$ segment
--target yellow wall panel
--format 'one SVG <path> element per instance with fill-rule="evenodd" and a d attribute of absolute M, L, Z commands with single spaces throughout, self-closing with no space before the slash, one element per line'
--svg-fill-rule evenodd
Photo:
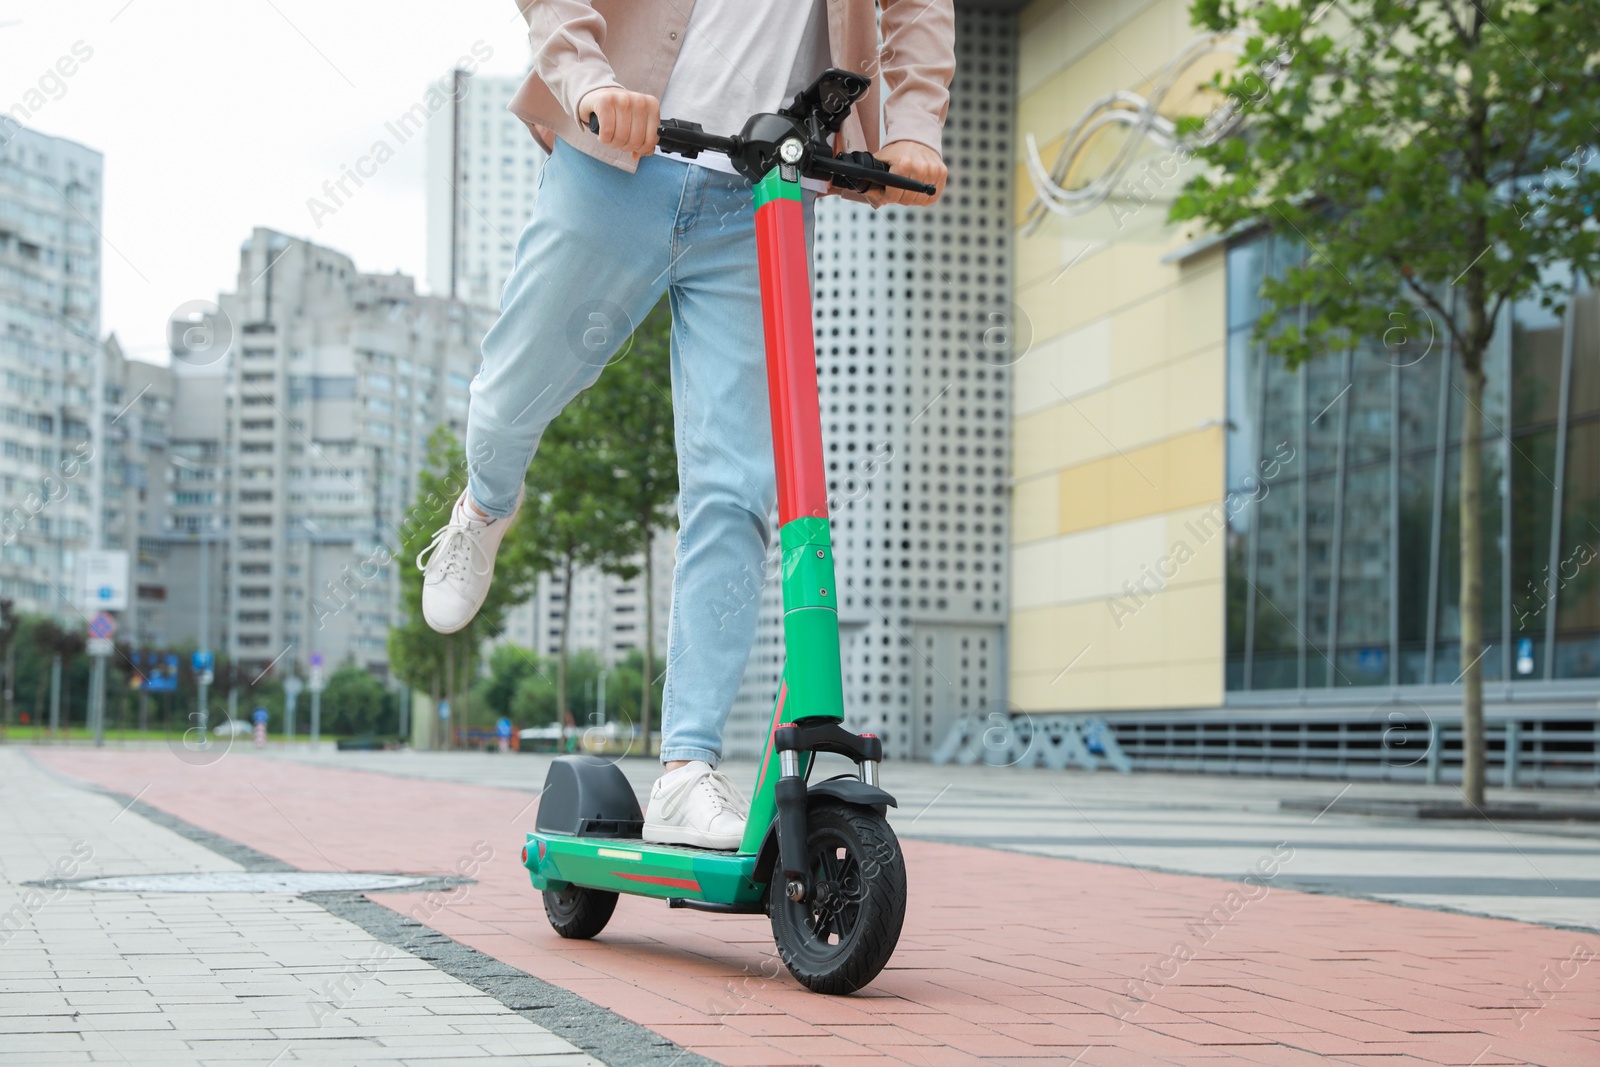
<path fill-rule="evenodd" d="M 1218 500 L 1223 492 L 1225 445 L 1222 425 L 1218 424 L 1173 438 L 1166 442 L 1168 475 L 1173 491 L 1167 499 L 1167 510 Z"/>
<path fill-rule="evenodd" d="M 1051 532 L 1064 534 L 1093 527 L 1103 526 L 1113 521 L 1110 511 L 1112 476 L 1109 462 L 1098 460 L 1061 470 L 1056 480 L 1058 529 Z"/>
<path fill-rule="evenodd" d="M 1220 423 L 1226 418 L 1226 354 L 1222 344 L 1214 344 L 1174 362 L 1161 371 L 1168 383 L 1164 416 L 1167 424 L 1174 429 L 1197 427 L 1209 423 Z"/>
<path fill-rule="evenodd" d="M 1013 369 L 1014 412 L 1020 416 L 1106 386 L 1110 379 L 1111 323 L 1108 319 L 1099 319 L 1079 329 L 1034 343 L 1016 362 Z"/>
<path fill-rule="evenodd" d="M 1013 276 L 1018 287 L 1036 282 L 1050 283 L 1072 257 L 1063 258 L 1063 241 L 1053 228 L 1047 226 L 1031 235 L 1023 235 L 1019 232 L 1016 239 L 1014 260 L 1015 268 Z M 1030 183 L 1025 175 L 1019 174 L 1018 195 L 1030 201 L 1034 194 Z M 1095 258 L 1093 254 L 1084 256 L 1078 265 L 1082 266 Z"/>
<path fill-rule="evenodd" d="M 1076 667 L 1063 676 L 1058 671 L 1020 672 L 1012 676 L 1010 701 L 1020 710 L 1032 712 L 1063 711 L 1100 711 L 1106 708 L 1106 679 L 1104 671 L 1081 671 Z"/>
<path fill-rule="evenodd" d="M 1108 394 L 1103 391 L 1074 399 L 1017 420 L 1014 424 L 1014 477 L 1020 480 L 1102 455 L 1109 450 L 1102 432 L 1095 428 L 1110 424 Z"/>
<path fill-rule="evenodd" d="M 1112 522 L 1122 522 L 1163 512 L 1164 494 L 1171 488 L 1166 469 L 1165 450 L 1159 446 L 1127 450 L 1123 454 L 1106 458 L 1105 465 L 1115 468 L 1116 475 L 1111 481 L 1109 510 Z"/>
<path fill-rule="evenodd" d="M 1101 425 L 1102 447 L 1113 452 L 1119 450 L 1131 458 L 1133 452 L 1172 433 L 1166 417 L 1167 382 L 1159 371 L 1115 382 L 1109 391 L 1111 416 L 1108 423 Z M 1143 475 L 1129 469 L 1140 493 L 1152 485 L 1159 491 L 1163 479 L 1145 469 L 1147 463 L 1134 460 L 1134 464 Z"/>
<path fill-rule="evenodd" d="M 1110 312 L 1119 298 L 1103 261 L 1088 270 L 1082 262 L 1055 284 L 1047 277 L 1025 285 L 1019 284 L 1016 291 L 1016 301 L 1029 318 L 1035 338 L 1042 339 L 1065 333 Z M 1094 259 L 1113 254 L 1109 249 Z"/>
<path fill-rule="evenodd" d="M 1072 665 L 1072 671 L 1097 669 L 1104 666 L 1109 614 L 1101 600 L 1065 605 L 1056 605 L 1020 613 L 1026 617 L 1028 624 L 1023 635 L 1011 645 L 1011 665 L 1020 671 L 1049 671 L 1053 675 Z"/>
<path fill-rule="evenodd" d="M 1161 707 L 1167 704 L 1166 684 L 1163 671 L 1150 669 L 1146 666 L 1141 666 L 1105 671 L 1105 709 L 1131 709 Z"/>
<path fill-rule="evenodd" d="M 1202 661 L 1216 656 L 1223 625 L 1223 586 L 1219 580 L 1190 585 L 1178 584 L 1190 577 L 1186 569 L 1180 569 L 1178 577 L 1157 597 L 1164 601 L 1166 653 L 1167 659 L 1177 661 Z"/>
<path fill-rule="evenodd" d="M 1184 543 L 1192 553 L 1192 558 L 1183 565 L 1182 581 L 1219 582 L 1223 579 L 1226 554 L 1226 533 L 1215 532 L 1218 524 L 1210 520 L 1211 506 L 1202 506 L 1176 511 L 1168 515 L 1168 544 Z"/>
<path fill-rule="evenodd" d="M 1024 543 L 1061 534 L 1061 495 L 1058 478 L 1046 475 L 1015 483 L 1011 498 L 1013 543 Z"/>
<path fill-rule="evenodd" d="M 1224 260 L 1220 248 L 1206 259 L 1204 266 L 1196 265 L 1184 271 L 1180 283 L 1172 291 L 1168 310 L 1169 350 L 1175 353 L 1194 351 L 1211 344 L 1222 344 L 1225 340 L 1226 294 Z"/>
<path fill-rule="evenodd" d="M 1111 358 L 1112 374 L 1121 377 L 1147 370 L 1169 360 L 1173 354 L 1168 346 L 1167 315 L 1167 300 L 1157 298 L 1117 312 L 1111 319 Z"/>
<path fill-rule="evenodd" d="M 1166 682 L 1166 707 L 1214 707 L 1222 704 L 1224 697 L 1224 666 L 1221 654 L 1208 661 L 1188 663 L 1171 663 L 1165 666 L 1162 673 Z"/>
<path fill-rule="evenodd" d="M 1010 700 L 1025 711 L 1082 711 L 1216 705 L 1222 701 L 1225 534 L 1206 539 L 1188 527 L 1222 499 L 1225 455 L 1225 274 L 1221 249 L 1178 264 L 1160 262 L 1163 255 L 1194 236 L 1155 217 L 1166 208 L 1158 202 L 1142 207 L 1128 229 L 1117 229 L 1110 245 L 1074 262 L 1093 226 L 1072 228 L 1053 218 L 1016 242 L 1017 300 L 1033 328 L 1033 348 L 1014 371 L 1014 496 Z M 1094 100 L 1116 89 L 1147 90 L 1146 80 L 1194 36 L 1184 0 L 1137 4 L 1100 0 L 1039 0 L 1024 11 L 1017 132 L 1035 134 L 1046 166 L 1053 162 L 1063 136 Z M 1152 574 L 1180 538 L 1194 551 L 1160 589 L 1134 604 L 1122 587 Z M 1018 137 L 1016 204 L 1019 222 L 1034 195 Z M 1055 492 L 1054 529 L 1047 500 Z"/>

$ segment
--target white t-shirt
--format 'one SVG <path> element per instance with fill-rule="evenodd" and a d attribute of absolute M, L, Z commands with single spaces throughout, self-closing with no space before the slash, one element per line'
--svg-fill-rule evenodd
<path fill-rule="evenodd" d="M 831 65 L 824 0 L 695 0 L 679 54 L 661 100 L 661 118 L 698 122 L 706 132 L 724 136 L 738 133 L 752 114 L 775 112 Z M 689 162 L 733 174 L 734 168 L 724 155 L 704 152 Z"/>

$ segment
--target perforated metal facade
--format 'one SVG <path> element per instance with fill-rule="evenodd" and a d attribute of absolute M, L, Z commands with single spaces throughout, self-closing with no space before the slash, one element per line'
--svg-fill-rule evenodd
<path fill-rule="evenodd" d="M 879 733 L 891 755 L 924 757 L 939 743 L 957 714 L 1004 711 L 1011 361 L 1012 321 L 1013 104 L 1015 85 L 1015 15 L 960 9 L 957 28 L 958 65 L 943 147 L 951 175 L 944 199 L 932 209 L 872 209 L 831 198 L 818 205 L 814 253 L 815 338 L 840 590 L 847 711 L 852 728 Z M 776 582 L 768 581 L 762 594 L 759 638 L 724 740 L 728 753 L 758 752 L 782 668 L 781 614 Z"/>

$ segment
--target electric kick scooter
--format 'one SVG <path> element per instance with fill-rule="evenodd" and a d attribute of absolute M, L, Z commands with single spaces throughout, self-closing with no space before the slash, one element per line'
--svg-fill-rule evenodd
<path fill-rule="evenodd" d="M 794 977 L 814 992 L 842 995 L 874 980 L 889 960 L 902 929 L 907 889 L 903 856 L 885 815 L 894 798 L 878 786 L 881 740 L 844 729 L 838 621 L 821 431 L 801 177 L 819 178 L 853 191 L 890 186 L 932 195 L 934 187 L 899 176 L 865 152 L 835 157 L 828 142 L 870 83 L 861 75 L 830 68 L 780 112 L 754 115 L 735 136 L 708 135 L 698 124 L 663 119 L 658 130 L 662 150 L 691 158 L 704 151 L 726 154 L 753 190 L 779 512 L 786 660 L 741 845 L 735 853 L 643 842 L 643 814 L 631 787 L 618 767 L 596 756 L 558 756 L 551 766 L 522 858 L 554 929 L 564 938 L 590 939 L 605 928 L 621 892 L 666 899 L 671 908 L 769 915 L 779 954 Z M 813 755 L 833 752 L 855 761 L 856 773 L 810 782 Z"/>

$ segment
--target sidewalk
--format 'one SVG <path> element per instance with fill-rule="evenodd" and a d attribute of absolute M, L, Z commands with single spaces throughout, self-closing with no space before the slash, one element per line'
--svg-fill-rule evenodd
<path fill-rule="evenodd" d="M 1077 1063 L 1086 1065 L 1251 1063 L 1594 1064 L 1600 1057 L 1600 935 L 1283 889 L 1278 876 L 1295 870 L 1301 851 L 1291 839 L 1254 854 L 1247 883 L 914 839 L 901 828 L 912 890 L 906 929 L 889 970 L 860 996 L 828 999 L 803 992 L 777 964 L 763 918 L 670 912 L 661 903 L 625 898 L 605 935 L 591 943 L 561 942 L 550 931 L 516 855 L 535 804 L 532 792 L 332 768 L 234 753 L 213 767 L 189 767 L 165 752 L 121 753 L 56 749 L 33 755 L 62 773 L 100 784 L 303 869 L 447 873 L 481 841 L 495 850 L 468 891 L 373 894 L 384 907 L 413 916 L 464 944 L 595 1003 L 722 1064 L 876 1064 Z M 1003 782 L 990 778 L 971 804 L 952 808 L 951 820 L 1002 821 Z M 1211 828 L 1191 820 L 1168 831 L 1201 835 Z M 1175 814 L 1180 797 L 1159 798 Z"/>
<path fill-rule="evenodd" d="M 111 799 L 70 785 L 36 767 L 20 750 L 0 753 L 0 1064 L 34 1065 L 102 1062 L 176 1064 L 412 1064 L 438 1067 L 455 1062 L 565 1066 L 600 1062 L 509 1009 L 501 1002 L 303 899 L 288 895 L 90 892 L 24 883 L 112 874 L 242 871 L 244 867 L 155 824 Z"/>
<path fill-rule="evenodd" d="M 1293 846 L 1295 857 L 1275 877 L 1272 885 L 1600 932 L 1600 823 L 1459 822 L 1357 814 L 1354 810 L 1381 800 L 1459 805 L 1455 787 L 1389 783 L 1163 774 L 1130 775 L 894 762 L 884 765 L 884 782 L 900 803 L 889 815 L 898 836 L 1154 870 L 1238 879 L 1281 842 Z M 505 757 L 484 753 L 340 752 L 285 746 L 269 754 L 315 765 L 534 791 L 543 783 L 549 756 L 527 754 Z M 1540 803 L 1600 809 L 1600 796 L 1591 791 L 1492 790 L 1489 797 L 1496 804 Z M 657 772 L 652 762 L 637 758 L 621 764 L 642 796 Z M 737 783 L 754 779 L 754 764 L 730 760 L 725 767 Z M 1284 810 L 1283 801 L 1306 804 L 1309 810 Z"/>

